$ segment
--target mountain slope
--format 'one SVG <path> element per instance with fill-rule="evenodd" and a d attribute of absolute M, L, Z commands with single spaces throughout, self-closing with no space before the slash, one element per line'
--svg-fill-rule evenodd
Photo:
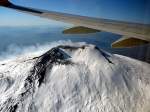
<path fill-rule="evenodd" d="M 118 55 L 110 54 L 99 49 L 93 45 L 89 45 L 63 45 L 55 47 L 51 49 L 44 54 L 35 56 L 35 55 L 28 57 L 22 57 L 18 59 L 1 63 L 0 68 L 0 111 L 5 112 L 149 112 L 150 110 L 150 69 L 149 71 L 150 65 L 149 64 L 142 62 L 126 57 Z"/>

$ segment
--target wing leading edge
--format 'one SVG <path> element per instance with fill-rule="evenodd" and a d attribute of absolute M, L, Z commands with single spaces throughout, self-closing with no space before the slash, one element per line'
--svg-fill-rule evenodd
<path fill-rule="evenodd" d="M 30 14 L 41 17 L 49 19 L 53 19 L 54 20 L 63 22 L 72 24 L 76 26 L 80 26 L 85 27 L 80 30 L 85 30 L 86 27 L 90 29 L 91 29 L 91 33 L 93 28 L 95 30 L 96 30 L 109 32 L 125 36 L 126 37 L 132 38 L 133 41 L 135 37 L 136 41 L 138 39 L 143 40 L 149 42 L 150 42 L 150 25 L 134 23 L 125 22 L 112 20 L 96 18 L 83 16 L 77 15 L 75 15 L 63 13 L 51 11 L 48 11 L 36 9 L 24 7 L 16 5 L 15 5 L 11 3 L 7 0 L 1 0 L 0 3 L 0 5 L 5 7 L 9 8 L 22 12 Z M 117 41 L 120 42 L 122 41 Z M 72 31 L 71 29 L 70 31 Z M 129 47 L 128 45 L 127 47 Z"/>

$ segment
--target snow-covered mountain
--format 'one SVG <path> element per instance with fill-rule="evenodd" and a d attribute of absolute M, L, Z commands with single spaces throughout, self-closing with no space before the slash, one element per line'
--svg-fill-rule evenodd
<path fill-rule="evenodd" d="M 146 63 L 126 57 L 118 55 L 108 53 L 100 49 L 93 45 L 86 44 L 82 45 L 76 43 L 71 45 L 61 45 L 52 48 L 45 53 L 41 52 L 22 56 L 22 57 L 1 62 L 0 65 L 0 112 L 150 112 L 150 64 Z"/>

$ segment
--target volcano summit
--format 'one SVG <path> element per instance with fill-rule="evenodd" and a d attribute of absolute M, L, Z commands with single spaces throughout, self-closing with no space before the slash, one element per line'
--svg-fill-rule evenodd
<path fill-rule="evenodd" d="M 31 55 L 28 57 L 23 56 L 19 58 L 3 62 L 0 63 L 0 111 L 3 112 L 149 112 L 150 110 L 150 69 L 149 71 L 150 65 L 147 63 L 136 60 L 123 56 L 114 54 L 110 54 L 100 49 L 93 45 L 76 45 L 76 43 L 71 45 L 60 45 L 52 48 L 45 53 L 38 55 Z"/>

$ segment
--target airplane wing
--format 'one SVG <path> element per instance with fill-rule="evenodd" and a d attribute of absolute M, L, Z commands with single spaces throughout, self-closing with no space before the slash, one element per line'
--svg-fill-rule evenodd
<path fill-rule="evenodd" d="M 1 0 L 0 3 L 0 5 L 5 7 L 13 9 L 21 12 L 30 14 L 41 17 L 54 20 L 72 24 L 76 26 L 76 27 L 69 29 L 66 30 L 62 33 L 69 34 L 79 34 L 88 33 L 92 33 L 100 31 L 104 31 L 113 33 L 118 34 L 123 36 L 123 38 L 116 41 L 117 42 L 112 43 L 112 47 L 130 47 L 138 45 L 142 45 L 145 44 L 150 43 L 150 25 L 146 24 L 132 23 L 128 22 L 118 21 L 113 20 L 96 18 L 83 16 L 70 14 L 63 13 L 51 11 L 48 11 L 36 9 L 26 7 L 15 5 L 11 3 L 7 0 Z M 132 43 L 131 41 L 132 39 Z"/>

